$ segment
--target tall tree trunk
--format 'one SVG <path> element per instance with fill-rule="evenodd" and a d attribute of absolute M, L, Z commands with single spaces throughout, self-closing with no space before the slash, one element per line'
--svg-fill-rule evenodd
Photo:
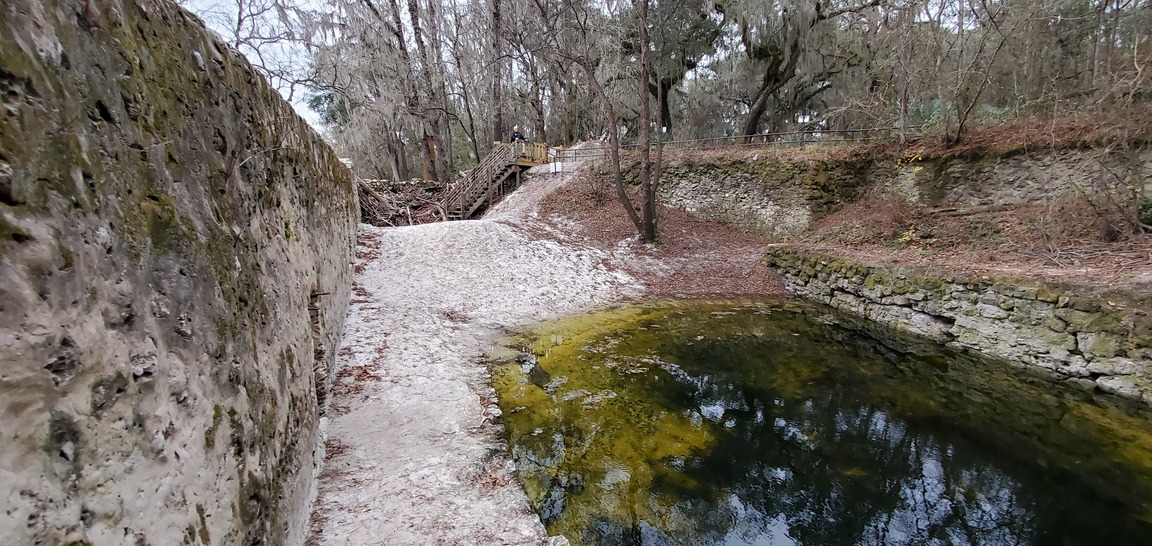
<path fill-rule="evenodd" d="M 482 157 L 477 136 L 476 122 L 472 107 L 472 96 L 468 85 L 460 84 L 460 91 L 464 113 L 463 120 L 458 115 L 457 119 L 469 142 L 474 159 L 478 162 Z M 451 45 L 452 56 L 456 67 L 465 66 L 464 57 L 461 47 L 459 31 L 462 25 L 460 17 L 459 10 L 452 10 L 454 27 L 456 33 Z"/>
<path fill-rule="evenodd" d="M 648 17 L 649 0 L 639 0 L 639 28 L 640 72 L 638 77 L 640 100 L 639 131 L 639 145 L 641 176 L 642 210 L 640 237 L 643 242 L 653 243 L 658 240 L 657 234 L 655 198 L 655 182 L 652 177 L 652 165 L 650 153 L 651 123 L 651 110 L 649 84 L 650 79 Z"/>
<path fill-rule="evenodd" d="M 408 162 L 408 158 L 406 148 L 402 140 L 397 137 L 396 142 L 397 155 L 396 156 L 398 165 L 397 168 L 400 174 L 400 180 L 406 180 L 412 177 L 410 168 Z"/>
<path fill-rule="evenodd" d="M 665 140 L 665 135 L 658 135 L 656 139 L 656 145 L 655 158 L 652 163 L 651 174 L 651 180 L 647 195 L 647 203 L 651 208 L 651 222 L 654 242 L 658 241 L 659 237 L 659 224 L 656 206 L 657 202 L 657 190 L 661 179 L 663 163 L 663 144 Z M 669 102 L 664 92 L 662 90 L 657 98 L 660 103 L 666 104 Z M 670 131 L 666 138 L 671 139 Z"/>
<path fill-rule="evenodd" d="M 492 0 L 492 66 L 494 72 L 491 91 L 491 102 L 493 110 L 493 142 L 502 142 L 506 137 L 505 131 L 504 108 L 502 95 L 503 77 L 503 51 L 501 45 L 502 25 L 501 0 Z"/>
<path fill-rule="evenodd" d="M 469 140 L 475 160 L 478 162 L 482 158 L 478 142 L 476 136 L 475 120 L 472 111 L 470 97 L 466 85 L 462 89 L 462 97 L 468 126 L 464 126 L 464 121 L 459 122 L 465 127 L 465 133 Z"/>
<path fill-rule="evenodd" d="M 539 60 L 530 54 L 527 60 L 529 64 L 529 73 L 532 79 L 532 97 L 531 97 L 533 112 L 533 132 L 531 140 L 535 141 L 546 142 L 547 138 L 545 133 L 546 127 L 544 100 L 544 91 L 541 81 L 543 77 L 540 73 Z"/>
<path fill-rule="evenodd" d="M 594 91 L 599 98 L 602 104 L 604 120 L 608 128 L 609 146 L 609 160 L 618 199 L 638 233 L 643 233 L 641 219 L 628 197 L 624 187 L 623 178 L 621 170 L 619 151 L 620 146 L 618 128 L 618 120 L 610 98 L 603 85 L 596 76 L 595 69 L 587 59 L 579 59 L 578 63 L 584 71 Z"/>
<path fill-rule="evenodd" d="M 394 132 L 390 131 L 385 138 L 386 149 L 388 150 L 389 166 L 394 181 L 400 181 L 407 179 L 407 174 L 402 167 L 403 155 L 404 151 L 401 144 L 395 139 Z"/>
<path fill-rule="evenodd" d="M 420 120 L 421 129 L 419 132 L 421 139 L 419 147 L 424 164 L 424 176 L 434 175 L 435 169 L 433 159 L 433 152 L 426 144 L 424 125 L 425 111 L 423 101 L 416 85 L 410 83 L 407 87 L 409 113 Z M 396 46 L 404 66 L 409 68 L 413 66 L 411 55 L 407 49 L 403 23 L 400 8 L 397 0 L 389 0 L 389 7 L 391 11 L 392 21 L 391 29 L 396 39 Z"/>
<path fill-rule="evenodd" d="M 746 141 L 750 141 L 752 136 L 757 134 L 760 121 L 767 109 L 769 98 L 795 76 L 800 54 L 800 40 L 798 36 L 793 38 L 787 60 L 780 56 L 775 57 L 764 71 L 764 75 L 758 94 L 749 109 L 743 128 L 743 135 L 747 137 Z"/>
<path fill-rule="evenodd" d="M 580 140 L 584 136 L 579 134 L 576 111 L 577 107 L 576 102 L 576 95 L 574 91 L 574 86 L 568 84 L 568 78 L 566 74 L 565 77 L 557 80 L 556 86 L 563 101 L 563 124 L 562 135 L 564 146 Z"/>
<path fill-rule="evenodd" d="M 673 138 L 672 133 L 672 119 L 670 109 L 670 105 L 669 94 L 673 85 L 672 81 L 666 78 L 660 80 L 656 90 L 658 103 L 659 104 L 660 126 L 663 132 L 660 138 L 670 140 Z"/>
<path fill-rule="evenodd" d="M 442 168 L 444 161 L 441 157 L 445 154 L 443 149 L 444 136 L 441 132 L 440 118 L 445 114 L 438 108 L 441 104 L 436 87 L 432 78 L 432 59 L 429 54 L 425 39 L 425 32 L 421 23 L 421 14 L 417 0 L 408 0 L 408 9 L 418 54 L 420 58 L 423 90 L 427 106 L 421 116 L 425 123 L 425 140 L 431 160 L 430 176 L 432 180 L 444 180 L 443 176 L 447 175 Z"/>
<path fill-rule="evenodd" d="M 1080 74 L 1085 74 L 1089 81 L 1085 82 L 1083 76 L 1078 78 L 1085 87 L 1091 87 L 1099 84 L 1100 69 L 1101 61 L 1101 44 L 1104 39 L 1103 19 L 1106 4 L 1106 0 L 1100 0 L 1099 6 L 1096 10 L 1096 23 L 1090 35 L 1092 39 L 1092 52 L 1090 56 L 1086 61 L 1088 64 L 1087 70 L 1080 71 Z"/>
<path fill-rule="evenodd" d="M 424 159 L 422 177 L 427 180 L 438 180 L 436 173 L 436 154 L 435 141 L 434 137 L 425 130 L 422 134 L 421 144 L 420 144 L 422 155 Z"/>
<path fill-rule="evenodd" d="M 901 145 L 907 145 L 908 95 L 908 84 L 905 78 L 901 85 L 899 101 L 899 141 Z"/>
<path fill-rule="evenodd" d="M 957 0 L 957 56 L 956 81 L 953 91 L 953 101 L 955 110 L 957 114 L 957 122 L 955 134 L 950 133 L 948 138 L 952 142 L 960 141 L 964 120 L 961 116 L 965 110 L 964 103 L 966 92 L 966 86 L 968 78 L 964 57 L 965 49 L 965 38 L 966 34 L 964 0 Z"/>
<path fill-rule="evenodd" d="M 750 107 L 742 129 L 742 134 L 749 140 L 759 132 L 759 124 L 762 117 L 767 109 L 768 100 L 774 90 L 770 78 L 770 74 L 766 74 L 763 82 L 754 101 Z"/>
<path fill-rule="evenodd" d="M 899 62 L 900 76 L 899 106 L 899 140 L 901 145 L 907 145 L 907 131 L 909 100 L 910 74 L 915 41 L 909 37 L 906 42 L 897 53 L 897 58 Z M 913 36 L 915 16 L 905 15 L 905 32 L 908 37 Z"/>
<path fill-rule="evenodd" d="M 432 31 L 428 34 L 434 60 L 435 74 L 435 86 L 442 109 L 437 117 L 439 126 L 438 130 L 442 139 L 438 143 L 441 148 L 439 169 L 447 181 L 453 178 L 453 143 L 451 125 L 451 114 L 454 110 L 449 99 L 447 84 L 446 64 L 444 60 L 439 8 L 441 0 L 428 0 L 428 21 Z"/>

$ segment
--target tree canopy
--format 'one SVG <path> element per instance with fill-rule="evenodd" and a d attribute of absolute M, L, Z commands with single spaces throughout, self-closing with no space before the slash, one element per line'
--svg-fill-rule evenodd
<path fill-rule="evenodd" d="M 926 127 L 959 141 L 968 125 L 1022 115 L 1061 113 L 1086 107 L 1147 101 L 1152 69 L 1152 10 L 1147 0 L 581 0 L 184 0 L 247 55 L 280 87 L 306 88 L 336 143 L 368 177 L 449 179 L 481 157 L 516 124 L 532 139 L 558 144 L 614 135 L 634 143 L 645 125 L 663 139 L 750 135 L 801 128 L 836 129 Z M 641 122 L 641 96 L 635 83 L 647 52 L 647 98 L 653 100 L 652 119 Z M 642 1 L 647 10 L 643 34 L 639 25 Z"/>

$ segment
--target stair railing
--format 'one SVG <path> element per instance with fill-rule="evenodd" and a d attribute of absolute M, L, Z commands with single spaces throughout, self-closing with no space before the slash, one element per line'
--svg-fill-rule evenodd
<path fill-rule="evenodd" d="M 445 212 L 449 215 L 458 214 L 462 217 L 466 212 L 466 208 L 484 191 L 489 191 L 489 187 L 497 173 L 511 163 L 511 151 L 509 146 L 503 144 L 495 147 L 471 172 L 460 180 L 446 193 L 443 203 Z"/>
<path fill-rule="evenodd" d="M 548 162 L 548 145 L 542 142 L 523 142 L 517 144 L 517 155 L 516 159 L 518 163 L 523 163 L 535 165 L 543 164 Z"/>

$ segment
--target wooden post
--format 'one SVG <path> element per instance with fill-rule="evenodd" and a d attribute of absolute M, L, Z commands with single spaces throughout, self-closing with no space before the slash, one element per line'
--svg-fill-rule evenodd
<path fill-rule="evenodd" d="M 490 166 L 487 175 L 487 193 L 486 204 L 490 207 L 493 199 L 493 179 L 495 175 L 494 171 L 494 166 Z"/>

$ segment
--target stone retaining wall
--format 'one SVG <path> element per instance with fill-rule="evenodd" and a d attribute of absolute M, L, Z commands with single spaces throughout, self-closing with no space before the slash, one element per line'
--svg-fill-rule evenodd
<path fill-rule="evenodd" d="M 779 246 L 770 249 L 765 262 L 781 274 L 787 287 L 797 294 L 936 341 L 963 350 L 973 351 L 1046 373 L 1080 385 L 1152 404 L 1152 296 L 1116 294 L 1093 295 L 1039 282 L 937 277 L 910 270 L 864 263 L 820 253 Z"/>
<path fill-rule="evenodd" d="M 664 168 L 658 188 L 660 202 L 710 220 L 720 221 L 738 228 L 771 236 L 782 236 L 802 232 L 810 223 L 861 197 L 870 188 L 883 187 L 913 203 L 960 208 L 1035 203 L 1099 183 L 1115 183 L 1115 175 L 1127 180 L 1145 180 L 1145 194 L 1152 194 L 1152 148 L 1086 150 L 1072 149 L 935 158 L 911 157 L 899 160 L 818 162 L 789 162 L 750 159 L 671 163 Z M 635 166 L 626 172 L 626 179 L 634 183 L 639 179 Z"/>
<path fill-rule="evenodd" d="M 352 176 L 329 148 L 241 57 L 169 0 L 6 0 L 0 4 L 0 358 L 0 536 L 4 545 L 59 544 L 81 545 L 290 544 L 302 542 L 317 449 L 318 423 L 348 303 L 357 206 Z"/>
<path fill-rule="evenodd" d="M 780 236 L 801 231 L 813 220 L 836 210 L 842 203 L 855 200 L 872 181 L 867 172 L 872 168 L 870 162 L 854 162 L 819 164 L 732 161 L 720 163 L 669 165 L 663 170 L 658 190 L 658 199 L 663 204 L 681 209 L 703 218 L 723 222 L 743 230 L 775 236 Z M 635 179 L 634 168 L 629 174 L 629 179 Z"/>

